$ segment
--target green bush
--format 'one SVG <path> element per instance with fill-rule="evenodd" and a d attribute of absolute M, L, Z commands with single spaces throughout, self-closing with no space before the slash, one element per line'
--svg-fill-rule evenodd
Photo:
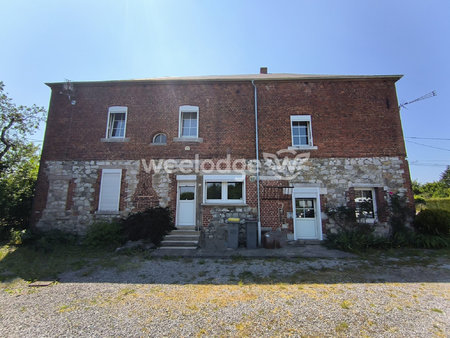
<path fill-rule="evenodd" d="M 422 234 L 429 235 L 441 235 L 446 236 L 450 235 L 450 212 L 445 210 L 435 209 L 425 209 L 420 212 L 416 217 L 414 222 L 414 226 L 417 231 Z"/>
<path fill-rule="evenodd" d="M 450 212 L 450 198 L 433 198 L 431 199 L 426 199 L 426 204 L 427 208 L 432 209 L 441 209 L 446 210 Z"/>
<path fill-rule="evenodd" d="M 329 233 L 324 243 L 328 248 L 338 249 L 340 250 L 352 252 L 360 252 L 365 251 L 370 248 L 382 248 L 388 246 L 388 239 L 384 237 L 377 236 L 370 232 L 363 230 L 344 230 L 337 233 Z"/>
<path fill-rule="evenodd" d="M 175 228 L 174 226 L 172 214 L 169 208 L 156 207 L 154 208 L 150 208 L 142 212 L 129 215 L 126 219 L 122 219 L 121 222 L 125 235 L 128 239 L 133 241 L 142 239 L 146 239 L 157 245 L 161 242 L 162 238 L 168 233 Z"/>
<path fill-rule="evenodd" d="M 51 230 L 45 231 L 39 231 L 35 230 L 29 233 L 23 240 L 23 244 L 30 245 L 36 250 L 41 251 L 48 252 L 52 252 L 57 246 L 62 245 L 71 245 L 76 244 L 78 240 L 78 236 L 74 234 L 55 229 Z"/>
<path fill-rule="evenodd" d="M 123 244 L 127 238 L 124 237 L 122 225 L 118 222 L 99 221 L 94 223 L 90 226 L 86 235 L 84 239 L 84 244 L 91 247 L 114 247 Z"/>
<path fill-rule="evenodd" d="M 31 238 L 31 236 L 32 236 L 30 231 L 25 229 L 21 230 L 19 230 L 11 229 L 10 232 L 9 240 L 9 244 L 16 245 L 20 245 L 24 242 Z"/>

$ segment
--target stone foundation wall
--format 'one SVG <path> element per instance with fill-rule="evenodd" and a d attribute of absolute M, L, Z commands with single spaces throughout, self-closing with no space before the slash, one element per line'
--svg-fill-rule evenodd
<path fill-rule="evenodd" d="M 150 206 L 169 206 L 176 211 L 176 173 L 146 173 L 139 161 L 126 160 L 118 161 L 47 161 L 43 170 L 48 187 L 45 205 L 41 210 L 36 210 L 38 222 L 36 227 L 45 229 L 54 228 L 84 234 L 88 225 L 100 218 L 109 219 L 144 209 Z M 308 158 L 294 173 L 275 171 L 270 166 L 263 166 L 261 172 L 261 224 L 263 228 L 274 229 L 283 228 L 292 233 L 292 196 L 287 194 L 282 187 L 319 187 L 321 192 L 323 232 L 333 229 L 334 225 L 325 212 L 327 207 L 336 207 L 348 204 L 351 200 L 351 191 L 356 187 L 376 188 L 377 204 L 379 208 L 388 201 L 388 192 L 396 192 L 410 196 L 408 175 L 403 168 L 407 168 L 407 162 L 401 157 L 378 157 L 376 158 Z M 245 219 L 256 218 L 256 186 L 254 174 L 249 173 L 246 180 L 247 206 L 209 206 L 201 205 L 203 200 L 202 175 L 197 175 L 197 225 L 204 227 L 204 238 L 215 238 L 217 231 L 229 217 Z M 120 211 L 116 214 L 100 214 L 97 210 L 102 171 L 108 168 L 122 169 L 122 182 L 120 200 Z M 282 188 L 279 193 L 284 195 L 278 200 L 265 193 L 266 186 L 277 186 Z M 382 230 L 386 231 L 385 218 L 380 217 Z M 280 179 L 291 175 L 289 180 Z"/>

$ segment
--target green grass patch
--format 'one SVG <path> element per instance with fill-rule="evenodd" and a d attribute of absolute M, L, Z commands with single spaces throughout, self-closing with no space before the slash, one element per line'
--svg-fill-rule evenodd
<path fill-rule="evenodd" d="M 63 245 L 54 245 L 52 252 L 45 252 L 41 250 L 37 250 L 31 246 L 18 246 L 4 245 L 0 247 L 0 283 L 15 278 L 20 278 L 26 281 L 32 281 L 46 279 L 57 279 L 58 275 L 63 272 L 73 270 L 79 270 L 87 267 L 93 262 L 109 261 L 114 254 L 109 251 L 105 251 L 97 248 L 89 248 L 73 244 L 67 244 Z"/>

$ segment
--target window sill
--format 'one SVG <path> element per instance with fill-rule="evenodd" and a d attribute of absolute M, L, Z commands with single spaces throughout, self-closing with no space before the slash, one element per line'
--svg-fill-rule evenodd
<path fill-rule="evenodd" d="M 246 207 L 249 205 L 245 203 L 225 203 L 213 202 L 211 203 L 202 203 L 201 206 L 211 206 L 228 207 Z"/>
<path fill-rule="evenodd" d="M 101 138 L 101 142 L 129 142 L 130 138 Z"/>
<path fill-rule="evenodd" d="M 172 139 L 174 140 L 172 141 L 177 142 L 190 142 L 199 143 L 203 143 L 203 138 L 187 137 L 177 137 Z"/>
<path fill-rule="evenodd" d="M 316 146 L 290 146 L 289 145 L 288 150 L 316 150 L 319 148 Z"/>
<path fill-rule="evenodd" d="M 165 146 L 168 144 L 166 143 L 150 143 L 150 146 Z"/>

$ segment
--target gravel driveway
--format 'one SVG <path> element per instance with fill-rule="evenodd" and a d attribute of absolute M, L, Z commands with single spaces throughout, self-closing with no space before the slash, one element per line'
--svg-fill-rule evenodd
<path fill-rule="evenodd" d="M 450 286 L 450 262 L 443 258 L 422 262 L 417 258 L 388 258 L 376 260 L 350 259 L 223 259 L 145 259 L 137 257 L 119 257 L 107 267 L 88 266 L 80 270 L 62 274 L 59 281 L 47 287 L 31 288 L 22 279 L 1 284 L 3 288 L 0 292 L 0 337 L 42 336 L 241 336 L 352 336 L 413 337 L 450 336 Z"/>

